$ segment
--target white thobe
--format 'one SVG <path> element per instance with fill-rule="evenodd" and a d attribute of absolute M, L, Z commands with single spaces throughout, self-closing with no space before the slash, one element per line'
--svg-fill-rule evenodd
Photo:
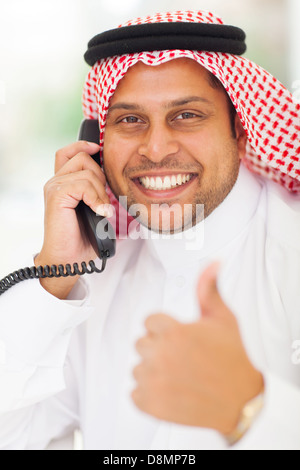
<path fill-rule="evenodd" d="M 255 176 L 241 165 L 238 181 L 219 207 L 194 229 L 168 239 L 152 238 L 146 229 L 142 229 L 143 238 L 122 240 L 117 244 L 117 254 L 108 262 L 104 274 L 85 276 L 79 280 L 67 301 L 61 301 L 44 291 L 37 280 L 26 281 L 12 288 L 0 298 L 0 447 L 4 449 L 44 449 L 50 440 L 78 427 L 82 430 L 84 449 L 228 449 L 222 435 L 213 430 L 191 427 L 160 421 L 138 410 L 129 396 L 134 386 L 132 370 L 138 360 L 134 343 L 144 332 L 144 321 L 151 313 L 164 312 L 183 322 L 194 322 L 201 314 L 196 295 L 196 284 L 201 273 L 211 261 L 220 260 L 222 264 L 218 284 L 221 295 L 237 318 L 245 347 L 251 362 L 264 374 L 266 387 L 264 408 L 252 427 L 233 449 L 300 449 L 300 361 L 295 348 L 300 342 L 300 197 L 289 194 L 276 184 Z M 190 241 L 192 232 L 197 239 Z"/>

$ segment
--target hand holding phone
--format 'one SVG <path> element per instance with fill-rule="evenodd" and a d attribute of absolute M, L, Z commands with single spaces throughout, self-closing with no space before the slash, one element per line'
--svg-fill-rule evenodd
<path fill-rule="evenodd" d="M 113 256 L 115 249 L 115 239 L 106 237 L 104 243 L 96 237 L 97 233 L 95 228 L 100 217 L 92 213 L 102 204 L 111 203 L 105 190 L 106 182 L 105 176 L 99 164 L 92 157 L 99 149 L 99 145 L 81 140 L 59 150 L 56 154 L 55 175 L 45 186 L 45 220 L 44 241 L 42 249 L 35 261 L 35 265 L 69 264 L 86 262 L 99 256 Z M 47 291 L 59 298 L 66 298 L 76 282 L 77 277 L 54 279 L 41 279 L 40 282 Z M 77 209 L 81 200 L 88 208 L 83 207 Z M 111 236 L 114 230 L 109 228 Z"/>
<path fill-rule="evenodd" d="M 98 236 L 97 225 L 103 221 L 104 217 L 98 215 L 88 206 L 81 200 L 77 208 L 77 214 L 82 228 L 85 232 L 92 246 L 97 254 L 100 258 L 107 257 L 112 257 L 115 253 L 115 234 L 111 225 L 107 220 L 105 223 L 105 229 L 107 236 L 103 239 Z M 99 125 L 97 120 L 85 120 L 81 123 L 78 140 L 84 140 L 98 144 L 99 140 Z M 96 154 L 92 155 L 93 160 L 98 164 L 100 164 L 100 155 L 98 151 Z"/>

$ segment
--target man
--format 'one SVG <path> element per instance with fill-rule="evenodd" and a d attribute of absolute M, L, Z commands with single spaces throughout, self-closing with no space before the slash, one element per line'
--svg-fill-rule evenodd
<path fill-rule="evenodd" d="M 45 187 L 45 237 L 43 246 L 35 261 L 36 265 L 71 263 L 95 258 L 93 250 L 81 234 L 75 211 L 80 199 L 94 210 L 125 195 L 132 215 L 138 205 L 141 236 L 118 241 L 116 257 L 108 261 L 105 273 L 87 278 L 43 279 L 14 287 L 1 298 L 1 339 L 7 350 L 3 370 L 1 433 L 2 448 L 43 448 L 52 439 L 80 426 L 86 449 L 155 449 L 300 448 L 300 367 L 292 361 L 293 346 L 300 337 L 298 282 L 300 277 L 299 224 L 299 108 L 287 91 L 262 69 L 222 48 L 228 29 L 207 29 L 206 25 L 222 25 L 216 17 L 199 12 L 177 12 L 136 21 L 142 23 L 206 24 L 204 38 L 218 30 L 216 40 L 219 52 L 198 52 L 179 48 L 154 52 L 132 51 L 94 60 L 99 52 L 97 39 L 92 40 L 87 58 L 94 64 L 85 84 L 84 109 L 86 118 L 100 117 L 100 146 L 82 141 L 72 144 L 57 152 L 55 176 Z M 174 204 L 169 233 L 164 233 L 164 216 Z M 100 148 L 104 171 L 91 158 Z M 222 81 L 238 111 L 234 114 L 227 94 L 215 77 Z M 204 220 L 198 218 L 200 205 L 204 205 Z M 114 31 L 112 43 L 124 33 Z M 17 298 L 22 299 L 23 311 L 17 308 Z M 185 220 L 185 208 L 193 206 Z M 277 182 L 266 180 L 268 175 Z"/>

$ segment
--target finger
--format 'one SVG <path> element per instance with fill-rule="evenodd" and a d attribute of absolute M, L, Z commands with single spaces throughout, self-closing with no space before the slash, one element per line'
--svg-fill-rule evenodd
<path fill-rule="evenodd" d="M 52 207 L 60 207 L 64 209 L 75 209 L 81 200 L 95 212 L 104 201 L 99 193 L 99 189 L 96 189 L 94 185 L 86 179 L 78 180 L 73 179 L 61 184 L 53 185 L 46 189 L 46 198 L 50 211 Z"/>
<path fill-rule="evenodd" d="M 94 172 L 93 170 L 88 169 L 62 175 L 56 176 L 51 179 L 48 184 L 50 187 L 52 186 L 56 187 L 60 191 L 68 184 L 79 181 L 85 180 L 91 183 L 94 187 L 98 193 L 101 204 L 110 204 L 110 200 L 108 194 L 106 193 L 105 186 L 102 182 Z"/>
<path fill-rule="evenodd" d="M 139 354 L 142 358 L 146 359 L 152 356 L 153 352 L 153 338 L 152 338 L 148 336 L 145 336 L 141 338 L 136 342 L 136 349 Z"/>
<path fill-rule="evenodd" d="M 136 387 L 131 393 L 131 398 L 133 402 L 139 409 L 143 411 L 142 405 L 143 403 L 143 401 L 141 397 L 141 393 L 139 387 Z"/>
<path fill-rule="evenodd" d="M 105 175 L 103 170 L 92 158 L 88 153 L 84 152 L 80 152 L 76 155 L 71 159 L 70 159 L 56 172 L 55 176 L 62 176 L 67 174 L 71 174 L 83 170 L 90 170 L 94 172 L 97 176 L 103 185 L 106 185 L 106 180 Z"/>
<path fill-rule="evenodd" d="M 177 320 L 176 320 L 168 315 L 164 314 L 153 314 L 147 318 L 145 322 L 145 326 L 148 332 L 152 334 L 161 334 L 165 332 L 178 324 Z"/>
<path fill-rule="evenodd" d="M 197 295 L 201 311 L 203 317 L 221 317 L 232 316 L 231 312 L 224 302 L 219 292 L 217 284 L 217 278 L 220 267 L 220 262 L 214 262 L 206 268 L 200 277 L 197 286 Z"/>
<path fill-rule="evenodd" d="M 139 365 L 135 366 L 132 372 L 134 378 L 138 383 L 145 375 L 145 369 L 143 365 L 141 364 L 137 364 Z"/>
<path fill-rule="evenodd" d="M 81 152 L 85 152 L 90 155 L 94 155 L 95 153 L 99 152 L 100 148 L 98 144 L 90 142 L 84 141 L 78 141 L 62 148 L 57 151 L 55 155 L 55 174 L 70 160 L 76 155 Z"/>

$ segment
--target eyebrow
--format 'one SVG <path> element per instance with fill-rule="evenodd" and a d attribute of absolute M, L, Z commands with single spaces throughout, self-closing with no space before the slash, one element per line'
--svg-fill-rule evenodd
<path fill-rule="evenodd" d="M 178 106 L 182 106 L 188 104 L 192 102 L 199 102 L 207 104 L 211 106 L 214 106 L 213 102 L 203 97 L 195 96 L 191 96 L 183 98 L 174 100 L 170 102 L 165 104 L 164 106 L 166 109 L 170 109 Z M 110 113 L 115 110 L 121 109 L 131 111 L 138 111 L 143 109 L 143 107 L 137 104 L 131 103 L 121 102 L 113 105 L 109 108 L 108 113 Z"/>
<path fill-rule="evenodd" d="M 180 99 L 179 99 L 172 101 L 166 105 L 166 108 L 170 108 L 178 106 L 180 106 L 188 104 L 192 102 L 201 102 L 213 106 L 213 102 L 209 100 L 206 98 L 198 96 L 191 96 Z"/>

